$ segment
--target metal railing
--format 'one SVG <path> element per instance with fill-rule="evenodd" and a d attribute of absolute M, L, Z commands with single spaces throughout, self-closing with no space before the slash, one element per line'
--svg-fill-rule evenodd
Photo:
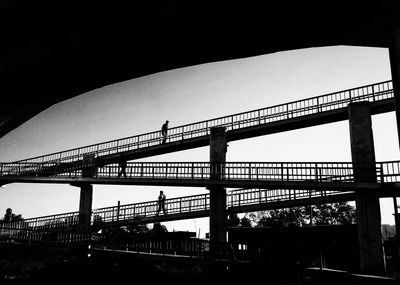
<path fill-rule="evenodd" d="M 180 126 L 169 129 L 167 143 L 176 142 L 208 135 L 211 127 L 226 127 L 227 131 L 236 130 L 290 119 L 305 116 L 321 113 L 344 108 L 351 102 L 366 101 L 374 102 L 387 100 L 393 98 L 393 90 L 392 81 L 385 81 L 378 83 L 364 86 L 341 91 L 328 94 L 254 110 L 221 117 L 213 119 Z M 160 144 L 162 140 L 161 131 L 155 131 L 148 133 L 124 138 L 77 148 L 54 153 L 18 161 L 20 163 L 67 163 L 83 160 L 84 154 L 93 154 L 98 157 L 130 151 L 155 146 Z"/>
<path fill-rule="evenodd" d="M 128 238 L 114 238 L 108 239 L 106 238 L 92 244 L 91 248 L 103 250 L 107 249 L 143 253 L 149 253 L 163 255 L 177 255 L 189 257 L 210 258 L 225 260 L 236 261 L 244 258 L 243 251 L 239 251 L 237 245 L 229 242 L 217 242 L 195 238 L 184 238 L 172 239 L 157 237 L 151 240 L 137 239 L 133 236 Z M 214 254 L 211 253 L 213 249 Z"/>
<path fill-rule="evenodd" d="M 354 181 L 352 163 L 343 162 L 339 163 L 302 163 L 298 162 L 292 163 L 285 162 L 263 163 L 259 162 L 255 163 L 236 163 L 214 164 L 200 162 L 202 163 L 128 163 L 128 178 L 165 179 L 210 179 L 215 172 L 217 179 L 266 180 L 283 181 L 343 182 L 349 183 Z M 281 201 L 304 199 L 329 195 L 337 195 L 337 191 L 288 190 L 284 189 L 271 190 L 265 189 L 242 189 L 231 191 L 227 196 L 227 207 L 232 207 Z M 97 209 L 93 211 L 92 223 L 101 222 L 129 221 L 136 218 L 151 217 L 157 215 L 157 201 L 145 202 Z M 28 219 L 18 222 L 2 224 L 7 227 L 17 230 L 25 228 L 34 228 L 38 230 L 47 230 L 53 228 L 72 230 L 77 228 L 79 218 L 77 212 Z M 190 213 L 196 211 L 209 210 L 210 198 L 208 194 L 202 194 L 193 196 L 180 197 L 167 200 L 167 208 L 168 214 L 177 214 Z M 376 176 L 379 183 L 400 182 L 400 161 L 387 161 L 376 163 Z M 97 171 L 97 177 L 117 178 L 118 167 L 113 165 L 101 167 L 107 171 Z"/>
<path fill-rule="evenodd" d="M 91 241 L 98 241 L 104 238 L 102 235 L 95 233 L 90 233 L 80 232 L 76 230 L 66 230 L 59 228 L 56 230 L 38 230 L 34 228 L 15 228 L 15 223 L 13 227 L 12 223 L 3 224 L 0 228 L 0 242 L 3 241 L 11 242 L 9 241 L 26 242 L 42 242 L 56 244 L 85 244 Z"/>
<path fill-rule="evenodd" d="M 333 181 L 353 181 L 353 167 L 352 163 L 346 162 L 326 162 L 322 163 L 307 162 L 303 163 L 297 162 L 232 162 L 220 163 L 198 162 L 133 162 L 127 164 L 126 173 L 128 179 L 193 179 L 205 180 L 214 179 L 237 180 L 262 180 L 285 181 L 301 181 L 306 180 L 319 182 L 324 181 L 328 182 Z M 0 176 L 7 177 L 18 182 L 18 177 L 35 176 L 56 177 L 77 178 L 82 177 L 82 172 L 86 169 L 86 173 L 91 173 L 90 177 L 108 179 L 120 179 L 118 176 L 120 169 L 118 164 L 111 164 L 99 167 L 94 164 L 90 164 L 83 166 L 83 170 L 78 167 L 71 167 L 69 172 L 59 173 L 55 164 L 48 163 L 44 164 L 40 163 L 24 163 L 22 168 L 20 163 L 4 163 L 0 165 Z"/>
<path fill-rule="evenodd" d="M 132 237 L 128 238 L 107 238 L 92 245 L 92 249 L 109 249 L 145 253 L 156 253 L 164 255 L 184 255 L 192 257 L 204 257 L 209 255 L 210 247 L 210 241 L 206 240 L 202 240 L 195 238 L 166 239 L 165 238 L 155 237 L 149 240 L 139 239 Z M 224 243 L 224 244 L 227 249 L 227 243 Z"/>
<path fill-rule="evenodd" d="M 281 189 L 277 190 L 257 189 L 238 189 L 227 192 L 227 207 L 230 208 L 257 204 L 261 205 L 281 201 L 288 201 L 336 195 L 344 192 L 337 191 L 291 190 L 287 190 Z M 21 230 L 33 230 L 39 232 L 47 232 L 52 230 L 63 231 L 74 231 L 78 228 L 79 212 L 66 213 L 39 217 L 25 219 L 22 221 L 0 223 L 0 237 L 10 235 L 20 234 Z M 153 217 L 157 217 L 157 200 L 153 201 L 106 207 L 93 210 L 91 220 L 93 227 L 100 226 L 104 223 L 125 222 L 139 221 L 143 218 Z M 166 209 L 168 215 L 193 213 L 193 212 L 208 211 L 210 206 L 210 194 L 195 195 L 168 199 L 166 201 Z"/>
<path fill-rule="evenodd" d="M 126 179 L 151 179 L 174 180 L 237 180 L 268 181 L 303 181 L 326 182 L 354 182 L 353 164 L 349 162 L 232 162 L 220 163 L 198 162 L 132 162 L 127 164 L 126 171 Z M 125 177 L 119 178 L 118 176 L 120 169 L 119 164 L 111 164 L 103 166 L 96 166 L 96 164 L 88 164 L 83 166 L 75 167 L 71 166 L 68 171 L 62 173 L 57 170 L 57 165 L 52 163 L 24 163 L 21 168 L 21 163 L 0 163 L 0 177 L 17 182 L 22 177 L 34 177 L 39 176 L 65 178 L 81 178 L 83 172 L 90 173 L 90 176 L 84 176 L 99 179 L 125 179 Z M 378 182 L 398 182 L 400 179 L 400 161 L 376 162 L 376 174 L 378 178 Z"/>

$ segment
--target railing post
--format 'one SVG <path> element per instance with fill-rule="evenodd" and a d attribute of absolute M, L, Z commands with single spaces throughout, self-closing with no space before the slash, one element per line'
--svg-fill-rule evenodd
<path fill-rule="evenodd" d="M 119 221 L 120 209 L 120 202 L 118 199 L 117 210 L 117 215 L 116 220 Z"/>
<path fill-rule="evenodd" d="M 383 167 L 383 163 L 379 163 L 380 169 L 380 182 L 383 183 L 385 182 L 384 179 Z"/>
<path fill-rule="evenodd" d="M 285 105 L 286 107 L 287 119 L 289 119 L 289 109 L 288 104 Z"/>
<path fill-rule="evenodd" d="M 372 85 L 372 94 L 373 102 L 375 102 L 375 96 L 374 85 Z"/>
<path fill-rule="evenodd" d="M 287 171 L 286 175 L 287 177 L 287 181 L 289 181 L 289 167 L 286 167 Z"/>

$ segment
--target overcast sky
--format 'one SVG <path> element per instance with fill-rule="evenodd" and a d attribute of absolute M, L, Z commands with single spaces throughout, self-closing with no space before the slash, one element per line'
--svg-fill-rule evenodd
<path fill-rule="evenodd" d="M 164 121 L 169 119 L 171 127 L 288 102 L 391 79 L 388 50 L 383 48 L 335 46 L 331 47 L 302 49 L 234 60 L 205 64 L 163 72 L 103 87 L 55 105 L 39 114 L 4 137 L 0 139 L 0 160 L 5 162 L 28 158 L 68 149 L 159 130 Z M 229 143 L 227 161 L 351 161 L 348 121 L 334 123 Z M 0 210 L 4 212 L 7 207 L 26 218 L 73 211 L 77 211 L 79 206 L 79 188 L 67 185 L 33 184 L 18 184 L 14 183 L 0 189 Z M 192 188 L 137 186 L 102 186 L 94 185 L 93 208 L 117 205 L 118 200 L 125 204 L 157 199 L 158 191 L 163 188 L 168 198 L 206 193 L 206 189 Z M 400 160 L 394 112 L 373 116 L 373 128 L 377 161 Z M 143 159 L 140 161 L 209 161 L 209 146 L 196 149 Z M 208 231 L 208 218 L 166 223 L 168 230 L 201 230 L 201 236 Z M 382 222 L 393 224 L 393 205 L 391 199 L 381 199 Z"/>

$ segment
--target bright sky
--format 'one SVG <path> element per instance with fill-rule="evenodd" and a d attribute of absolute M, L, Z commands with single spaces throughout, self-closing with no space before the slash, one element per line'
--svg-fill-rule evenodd
<path fill-rule="evenodd" d="M 55 105 L 41 113 L 7 135 L 0 139 L 0 160 L 6 162 L 22 159 L 87 145 L 159 130 L 167 118 L 171 127 L 288 102 L 391 79 L 388 50 L 383 48 L 336 46 L 288 51 L 241 59 L 199 65 L 155 74 L 100 88 Z M 330 124 L 228 143 L 227 161 L 351 161 L 348 121 Z M 79 188 L 67 185 L 45 184 L 15 184 L 0 188 L 0 211 L 4 212 L 7 207 L 26 218 L 77 211 L 79 206 Z M 169 198 L 207 193 L 206 189 L 194 188 L 135 186 L 102 186 L 94 185 L 93 208 L 112 206 L 119 201 L 123 204 L 155 200 L 161 188 Z M 373 128 L 377 161 L 400 159 L 394 112 L 373 116 Z M 209 161 L 209 147 L 195 149 L 145 159 L 141 161 Z M 165 223 L 169 230 L 186 230 L 200 232 L 202 237 L 208 230 L 208 218 Z M 394 224 L 392 199 L 381 199 L 382 223 Z"/>

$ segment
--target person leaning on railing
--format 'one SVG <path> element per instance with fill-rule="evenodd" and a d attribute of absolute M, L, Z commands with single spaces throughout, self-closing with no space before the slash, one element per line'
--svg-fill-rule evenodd
<path fill-rule="evenodd" d="M 18 221 L 22 219 L 21 215 L 16 215 L 12 213 L 12 209 L 7 207 L 6 212 L 4 215 L 4 220 L 2 221 L 7 222 Z"/>

